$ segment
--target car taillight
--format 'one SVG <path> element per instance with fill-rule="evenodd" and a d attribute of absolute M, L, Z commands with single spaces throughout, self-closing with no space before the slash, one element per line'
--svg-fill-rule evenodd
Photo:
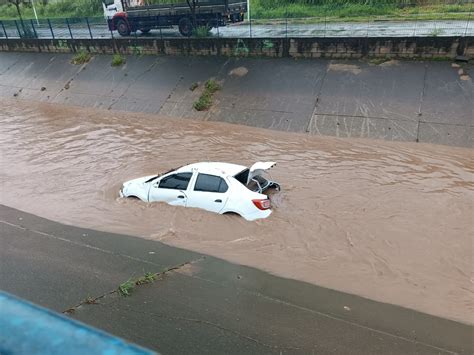
<path fill-rule="evenodd" d="M 255 199 L 251 201 L 253 202 L 253 203 L 258 209 L 262 210 L 266 210 L 271 208 L 271 204 L 269 199 Z"/>

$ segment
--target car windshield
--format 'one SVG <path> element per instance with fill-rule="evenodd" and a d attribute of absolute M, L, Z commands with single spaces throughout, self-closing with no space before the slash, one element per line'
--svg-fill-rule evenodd
<path fill-rule="evenodd" d="M 156 175 L 145 181 L 145 183 L 153 182 L 152 181 L 161 176 L 162 175 Z"/>
<path fill-rule="evenodd" d="M 180 167 L 178 168 L 171 169 L 163 173 L 155 175 L 149 179 L 145 181 L 145 183 L 149 183 L 162 176 L 172 172 L 176 170 L 180 169 Z"/>

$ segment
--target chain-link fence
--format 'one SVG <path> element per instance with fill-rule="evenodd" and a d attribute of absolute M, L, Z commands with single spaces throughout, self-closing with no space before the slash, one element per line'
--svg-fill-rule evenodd
<path fill-rule="evenodd" d="M 280 37 L 355 37 L 470 36 L 474 36 L 474 0 L 418 0 L 411 2 L 400 0 L 293 0 L 251 0 L 243 22 L 222 21 L 222 14 L 216 14 L 216 18 L 208 26 L 196 28 L 193 36 L 198 37 L 263 38 Z M 102 16 L 82 18 L 28 19 L 6 20 L 0 21 L 0 38 L 39 38 L 70 39 L 89 38 L 93 39 L 121 37 L 116 31 L 110 31 L 106 20 Z M 131 37 L 149 37 L 166 38 L 181 37 L 176 25 L 171 27 L 164 14 L 147 20 L 148 29 L 142 31 L 131 32 Z M 216 28 L 214 24 L 227 22 L 226 26 Z M 159 26 L 166 22 L 168 26 Z"/>

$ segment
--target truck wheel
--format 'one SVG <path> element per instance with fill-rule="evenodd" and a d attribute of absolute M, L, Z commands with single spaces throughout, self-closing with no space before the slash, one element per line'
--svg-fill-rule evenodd
<path fill-rule="evenodd" d="M 129 36 L 131 32 L 128 25 L 125 20 L 120 19 L 116 22 L 116 26 L 118 33 L 122 36 Z"/>
<path fill-rule="evenodd" d="M 184 17 L 180 19 L 178 25 L 180 34 L 186 37 L 190 37 L 192 35 L 193 31 L 193 27 L 192 23 L 190 19 L 186 17 Z"/>

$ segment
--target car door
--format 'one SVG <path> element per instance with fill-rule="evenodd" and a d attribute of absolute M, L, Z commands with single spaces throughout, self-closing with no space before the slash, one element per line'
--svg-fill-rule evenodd
<path fill-rule="evenodd" d="M 192 172 L 185 172 L 183 173 L 173 173 L 165 176 L 154 182 L 150 188 L 148 200 L 151 202 L 156 201 L 166 202 L 171 205 L 180 206 L 187 206 L 187 199 L 186 190 L 192 176 Z"/>
<path fill-rule="evenodd" d="M 187 207 L 192 207 L 201 208 L 213 212 L 219 213 L 224 208 L 229 196 L 229 187 L 227 182 L 221 177 L 214 175 L 199 173 L 192 189 L 188 193 Z"/>

